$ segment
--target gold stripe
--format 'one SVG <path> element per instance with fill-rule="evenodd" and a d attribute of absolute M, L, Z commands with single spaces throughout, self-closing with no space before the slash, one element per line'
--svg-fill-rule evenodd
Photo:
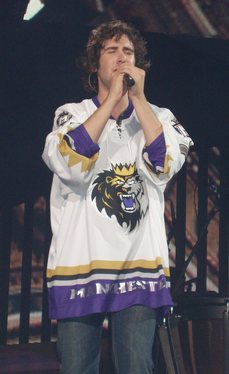
<path fill-rule="evenodd" d="M 84 156 L 79 154 L 71 149 L 66 142 L 63 137 L 65 135 L 61 134 L 58 134 L 59 138 L 60 138 L 59 149 L 60 152 L 63 157 L 68 156 L 68 166 L 71 167 L 79 163 L 81 163 L 81 172 L 83 172 L 90 171 L 93 165 L 96 161 L 98 158 L 98 152 L 90 158 L 88 158 Z"/>
<path fill-rule="evenodd" d="M 169 161 L 173 161 L 173 158 L 167 153 L 166 153 L 164 161 L 164 168 L 163 172 L 164 174 L 168 174 L 170 170 L 170 166 L 168 165 Z M 170 146 L 166 145 L 166 149 L 167 148 Z"/>
<path fill-rule="evenodd" d="M 97 261 L 92 261 L 89 265 L 71 266 L 59 266 L 54 269 L 47 269 L 47 277 L 52 277 L 56 275 L 64 275 L 69 276 L 77 274 L 86 274 L 93 270 L 97 269 L 118 270 L 134 269 L 138 267 L 149 269 L 157 269 L 162 263 L 159 256 L 156 260 L 152 261 L 142 260 L 128 261 L 122 262 L 124 261 L 105 261 L 101 260 Z M 165 276 L 169 276 L 170 272 L 168 267 L 163 269 Z"/>

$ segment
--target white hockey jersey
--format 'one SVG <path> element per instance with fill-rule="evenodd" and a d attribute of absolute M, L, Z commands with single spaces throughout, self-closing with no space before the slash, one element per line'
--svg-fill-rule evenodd
<path fill-rule="evenodd" d="M 117 123 L 113 118 L 109 119 L 99 140 L 100 151 L 90 158 L 78 154 L 66 140 L 64 136 L 71 130 L 82 124 L 97 108 L 95 100 L 87 99 L 79 103 L 66 104 L 56 110 L 53 130 L 47 137 L 42 158 L 54 174 L 51 195 L 51 223 L 53 236 L 49 253 L 47 275 L 50 317 L 54 319 L 62 319 L 94 313 L 117 311 L 135 304 L 140 304 L 150 307 L 165 310 L 171 306 L 169 262 L 164 219 L 164 191 L 167 183 L 183 164 L 192 140 L 169 110 L 150 104 L 154 112 L 162 123 L 166 145 L 166 153 L 164 167 L 159 173 L 152 165 L 145 150 L 145 137 L 134 110 L 128 117 L 123 119 L 121 132 L 117 130 Z"/>

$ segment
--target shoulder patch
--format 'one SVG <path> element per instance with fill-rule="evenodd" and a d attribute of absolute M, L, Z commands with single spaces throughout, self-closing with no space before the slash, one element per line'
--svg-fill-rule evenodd
<path fill-rule="evenodd" d="M 189 134 L 188 133 L 183 127 L 180 123 L 177 118 L 174 117 L 172 120 L 172 125 L 177 132 L 185 137 L 189 137 Z"/>
<path fill-rule="evenodd" d="M 62 126 L 68 121 L 72 118 L 72 114 L 68 113 L 70 112 L 64 111 L 62 112 L 58 115 L 58 116 L 56 120 L 56 123 L 58 127 Z"/>

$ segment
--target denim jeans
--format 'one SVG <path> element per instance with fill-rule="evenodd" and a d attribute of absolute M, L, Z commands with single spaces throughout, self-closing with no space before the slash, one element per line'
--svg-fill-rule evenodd
<path fill-rule="evenodd" d="M 153 368 L 152 352 L 156 322 L 156 311 L 141 305 L 136 305 L 126 309 L 108 314 L 109 325 L 111 330 L 112 344 L 112 353 L 116 374 L 152 374 Z M 58 323 L 58 338 L 57 345 L 61 363 L 61 374 L 99 374 L 100 349 L 102 334 L 102 327 L 106 314 L 100 314 L 94 314 L 83 317 L 61 320 Z"/>

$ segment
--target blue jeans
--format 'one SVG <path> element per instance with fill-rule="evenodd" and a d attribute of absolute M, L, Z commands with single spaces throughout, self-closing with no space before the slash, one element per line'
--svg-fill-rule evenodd
<path fill-rule="evenodd" d="M 136 305 L 126 309 L 108 314 L 109 325 L 111 330 L 112 344 L 112 352 L 115 371 L 118 374 L 152 374 L 153 368 L 152 352 L 156 322 L 156 311 L 147 307 L 140 305 Z M 104 319 L 106 315 L 102 313 L 58 321 L 58 338 L 57 345 L 61 363 L 61 374 L 99 374 L 100 349 L 102 334 L 102 327 Z"/>

